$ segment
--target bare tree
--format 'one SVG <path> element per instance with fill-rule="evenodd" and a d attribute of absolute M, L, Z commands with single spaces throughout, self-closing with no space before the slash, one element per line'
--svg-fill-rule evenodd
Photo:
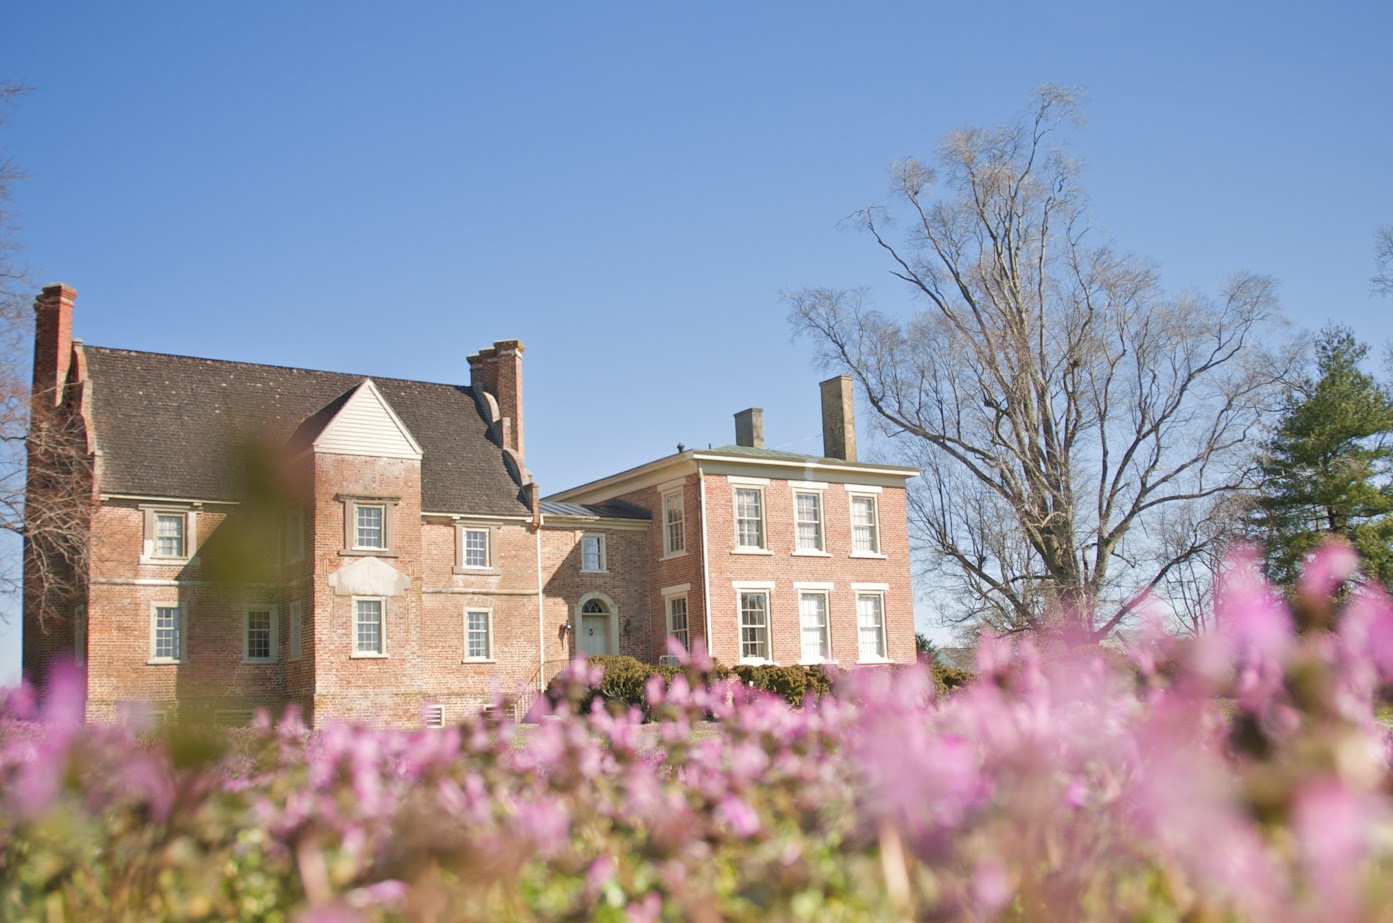
<path fill-rule="evenodd" d="M 1376 273 L 1371 279 L 1371 288 L 1374 293 L 1393 297 L 1393 225 L 1385 225 L 1378 229 L 1375 236 Z"/>
<path fill-rule="evenodd" d="M 810 336 L 825 364 L 852 373 L 900 454 L 924 468 L 911 508 L 925 568 L 958 603 L 945 621 L 1010 633 L 1068 624 L 1096 640 L 1114 629 L 1176 569 L 1212 546 L 1208 531 L 1173 528 L 1178 521 L 1202 522 L 1205 508 L 1254 484 L 1253 439 L 1275 398 L 1285 364 L 1259 341 L 1277 318 L 1272 282 L 1259 276 L 1237 275 L 1217 299 L 1163 293 L 1152 266 L 1116 252 L 1090 228 L 1075 164 L 1051 138 L 1077 111 L 1068 90 L 1045 86 L 1029 114 L 1005 128 L 952 131 L 939 148 L 937 171 L 913 159 L 895 164 L 893 188 L 904 209 L 868 208 L 854 218 L 890 258 L 891 271 L 924 305 L 902 321 L 873 309 L 865 292 L 810 288 L 786 295 L 794 331 Z"/>
<path fill-rule="evenodd" d="M 22 580 L 30 589 L 26 603 L 42 626 L 70 611 L 85 587 L 91 502 L 90 456 L 81 419 L 53 407 L 56 395 L 31 395 L 29 370 L 33 327 L 32 286 L 19 265 L 16 231 L 8 207 L 13 184 L 23 177 L 18 168 L 0 150 L 0 531 L 22 539 L 26 550 L 21 567 L 18 541 L 0 544 L 0 592 L 18 592 Z M 12 101 L 23 89 L 17 85 L 0 85 L 0 107 Z"/>

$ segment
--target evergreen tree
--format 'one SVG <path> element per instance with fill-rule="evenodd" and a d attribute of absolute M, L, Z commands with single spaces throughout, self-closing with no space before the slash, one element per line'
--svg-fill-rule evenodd
<path fill-rule="evenodd" d="M 1347 538 L 1360 554 L 1364 576 L 1390 586 L 1393 581 L 1393 432 L 1393 395 L 1359 367 L 1368 350 L 1347 328 L 1332 325 L 1323 330 L 1316 344 L 1318 377 L 1301 382 L 1290 395 L 1279 428 L 1268 445 L 1263 464 L 1263 484 L 1255 514 L 1260 538 L 1265 546 L 1269 577 L 1287 585 L 1296 578 L 1304 558 L 1331 535 Z"/>

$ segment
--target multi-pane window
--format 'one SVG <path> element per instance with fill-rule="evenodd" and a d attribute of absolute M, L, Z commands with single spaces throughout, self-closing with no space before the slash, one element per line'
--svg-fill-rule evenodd
<path fill-rule="evenodd" d="M 829 656 L 828 619 L 828 598 L 826 593 L 816 592 L 805 592 L 800 595 L 801 660 L 810 662 L 827 660 Z"/>
<path fill-rule="evenodd" d="M 581 537 L 581 570 L 586 571 L 606 571 L 605 539 L 603 535 L 588 534 Z"/>
<path fill-rule="evenodd" d="M 662 499 L 664 531 L 664 554 L 669 555 L 680 553 L 685 550 L 685 516 L 683 495 L 681 491 L 664 495 Z"/>
<path fill-rule="evenodd" d="M 248 661 L 267 662 L 275 660 L 275 614 L 270 608 L 248 608 L 244 613 L 244 659 Z"/>
<path fill-rule="evenodd" d="M 158 661 L 178 661 L 182 659 L 182 624 L 180 607 L 174 606 L 155 606 L 152 615 L 152 634 L 151 659 Z"/>
<path fill-rule="evenodd" d="M 303 629 L 302 605 L 298 602 L 291 602 L 289 610 L 289 656 L 291 660 L 298 660 L 302 657 Z"/>
<path fill-rule="evenodd" d="M 858 639 L 859 656 L 861 660 L 885 659 L 886 655 L 883 606 L 883 596 L 878 594 L 857 594 Z"/>
<path fill-rule="evenodd" d="M 823 529 L 821 505 L 822 497 L 818 492 L 798 492 L 795 497 L 796 549 L 800 551 L 823 551 Z"/>
<path fill-rule="evenodd" d="M 465 657 L 471 660 L 485 660 L 491 658 L 490 615 L 489 611 L 468 611 L 465 617 L 465 640 L 466 644 Z"/>
<path fill-rule="evenodd" d="M 358 504 L 354 506 L 355 512 L 354 549 L 386 549 L 385 506 L 376 504 Z"/>
<path fill-rule="evenodd" d="M 763 491 L 758 488 L 747 488 L 741 487 L 735 489 L 734 495 L 736 524 L 736 548 L 752 548 L 763 549 L 765 545 L 765 534 L 763 512 Z"/>
<path fill-rule="evenodd" d="M 381 655 L 385 653 L 383 616 L 383 601 L 379 599 L 355 599 L 354 653 L 360 655 Z"/>
<path fill-rule="evenodd" d="M 738 595 L 740 600 L 741 638 L 741 660 L 769 660 L 769 596 L 767 592 L 742 592 Z"/>
<path fill-rule="evenodd" d="M 852 552 L 859 554 L 876 554 L 880 552 L 878 530 L 877 500 L 874 495 L 852 495 L 851 500 L 852 532 Z"/>
<path fill-rule="evenodd" d="M 685 649 L 690 649 L 688 614 L 688 602 L 686 596 L 668 597 L 667 604 L 669 632 L 669 636 L 678 642 Z"/>
<path fill-rule="evenodd" d="M 465 528 L 462 534 L 463 547 L 462 562 L 464 567 L 475 568 L 488 568 L 490 564 L 490 550 L 489 546 L 490 532 L 487 528 Z"/>
<path fill-rule="evenodd" d="M 156 513 L 155 518 L 155 555 L 159 557 L 178 558 L 186 557 L 187 538 L 186 533 L 186 516 L 182 513 Z"/>

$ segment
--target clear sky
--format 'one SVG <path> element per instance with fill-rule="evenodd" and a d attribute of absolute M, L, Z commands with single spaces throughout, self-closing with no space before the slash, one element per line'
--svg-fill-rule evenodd
<path fill-rule="evenodd" d="M 28 174 L 12 205 L 35 283 L 65 281 L 79 290 L 74 333 L 95 345 L 465 383 L 467 354 L 500 338 L 524 340 L 527 462 L 548 494 L 688 446 L 732 442 L 734 411 L 763 406 L 769 446 L 820 452 L 817 380 L 807 344 L 791 342 L 779 291 L 808 285 L 869 286 L 882 308 L 907 304 L 869 241 L 835 225 L 862 206 L 887 200 L 889 163 L 912 154 L 926 158 L 948 128 L 1007 121 L 1044 81 L 1084 86 L 1088 124 L 1073 140 L 1098 222 L 1127 250 L 1155 260 L 1168 287 L 1212 292 L 1235 270 L 1273 274 L 1298 327 L 1344 322 L 1379 350 L 1393 337 L 1393 303 L 1369 296 L 1375 228 L 1393 221 L 1393 4 L 1149 0 L 1032 3 L 339 3 L 8 3 L 0 11 L 0 79 L 32 86 L 0 129 L 0 143 Z M 0 683 L 18 675 L 18 629 L 0 625 Z"/>

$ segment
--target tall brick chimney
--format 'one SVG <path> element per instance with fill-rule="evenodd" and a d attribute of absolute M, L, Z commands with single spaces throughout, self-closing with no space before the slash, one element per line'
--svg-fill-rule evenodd
<path fill-rule="evenodd" d="M 503 448 L 513 451 L 520 463 L 524 454 L 522 391 L 522 357 L 525 347 L 519 340 L 502 340 L 468 357 L 471 374 L 471 386 L 491 394 L 498 405 L 500 438 Z"/>
<path fill-rule="evenodd" d="M 44 287 L 34 304 L 35 320 L 33 375 L 31 402 L 37 408 L 41 400 L 53 407 L 62 402 L 62 386 L 66 382 L 72 355 L 72 314 L 77 291 L 69 286 L 59 283 Z"/>
<path fill-rule="evenodd" d="M 824 457 L 857 461 L 854 412 L 853 381 L 849 375 L 841 375 L 820 383 L 821 395 L 824 449 Z"/>
<path fill-rule="evenodd" d="M 735 414 L 736 445 L 740 446 L 764 449 L 763 409 L 759 408 L 751 408 Z"/>

